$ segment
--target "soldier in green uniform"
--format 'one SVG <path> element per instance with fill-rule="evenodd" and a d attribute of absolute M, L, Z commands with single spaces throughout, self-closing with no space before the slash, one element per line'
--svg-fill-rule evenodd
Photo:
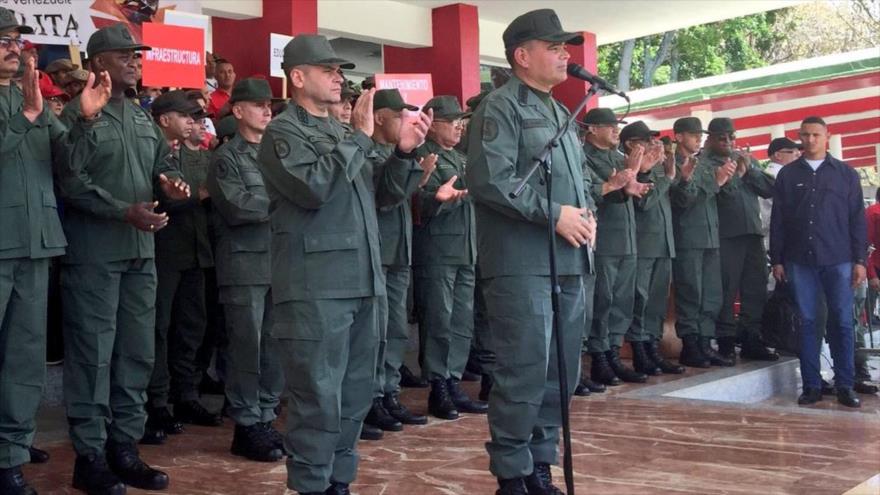
<path fill-rule="evenodd" d="M 271 90 L 266 80 L 244 79 L 235 84 L 230 98 L 232 117 L 238 124 L 238 130 L 230 142 L 219 149 L 213 157 L 205 185 L 212 200 L 212 212 L 217 238 L 215 257 L 219 289 L 219 299 L 224 309 L 228 342 L 226 376 L 226 412 L 235 423 L 231 452 L 255 461 L 274 462 L 283 457 L 283 438 L 270 424 L 276 419 L 275 408 L 279 403 L 284 384 L 283 371 L 277 349 L 277 342 L 272 336 L 272 313 L 269 200 L 257 159 L 258 149 L 264 132 L 271 119 Z"/>
<path fill-rule="evenodd" d="M 373 151 L 373 90 L 361 95 L 352 112 L 353 133 L 347 136 L 340 123 L 329 117 L 328 106 L 339 101 L 342 81 L 339 68 L 353 68 L 353 64 L 337 56 L 324 36 L 300 34 L 284 48 L 283 65 L 293 90 L 289 107 L 269 124 L 261 142 L 258 158 L 270 199 L 273 317 L 273 335 L 279 339 L 290 400 L 284 445 L 288 453 L 288 487 L 301 493 L 349 494 L 348 485 L 355 479 L 358 460 L 356 445 L 364 417 L 371 406 L 379 337 L 377 297 L 385 295 L 376 212 L 376 195 L 388 192 L 373 189 L 372 169 L 366 156 Z M 423 141 L 432 118 L 421 113 L 418 119 L 402 127 L 399 141 L 387 164 L 388 173 L 405 175 L 418 168 L 414 151 Z"/>
<path fill-rule="evenodd" d="M 64 109 L 74 146 L 71 158 L 72 172 L 58 179 L 66 207 L 63 223 L 69 244 L 61 271 L 65 347 L 64 392 L 71 438 L 77 455 L 73 479 L 74 488 L 97 493 L 124 493 L 125 484 L 148 490 L 165 489 L 169 476 L 142 463 L 135 446 L 144 433 L 146 392 L 154 361 L 156 277 L 153 233 L 168 225 L 169 215 L 155 212 L 154 184 L 168 200 L 185 200 L 191 192 L 168 160 L 169 149 L 162 134 L 148 114 L 126 97 L 126 91 L 136 84 L 136 50 L 149 49 L 135 41 L 123 23 L 96 30 L 86 45 L 92 69 L 101 83 L 94 89 L 91 85 Z"/>
<path fill-rule="evenodd" d="M 587 130 L 584 146 L 587 167 L 601 181 L 607 182 L 626 170 L 630 175 L 624 187 L 598 200 L 595 284 L 590 332 L 587 345 L 591 358 L 591 380 L 606 385 L 618 385 L 621 380 L 628 382 L 646 382 L 646 374 L 637 372 L 626 366 L 620 361 L 620 348 L 631 321 L 635 291 L 636 259 L 636 230 L 633 197 L 639 198 L 650 188 L 650 184 L 640 183 L 633 176 L 643 167 L 644 153 L 640 148 L 627 156 L 618 151 L 620 122 L 610 108 L 596 108 L 589 111 L 583 120 Z"/>
<path fill-rule="evenodd" d="M 520 15 L 504 30 L 503 41 L 514 74 L 505 84 L 485 98 L 471 119 L 467 178 L 469 191 L 475 203 L 480 271 L 489 322 L 490 342 L 497 360 L 493 368 L 494 385 L 489 395 L 489 423 L 491 439 L 487 444 L 491 471 L 499 480 L 498 494 L 555 493 L 549 465 L 557 463 L 560 407 L 555 336 L 553 332 L 547 244 L 547 221 L 552 210 L 558 240 L 556 256 L 559 276 L 560 333 L 566 353 L 568 384 L 573 392 L 578 378 L 580 345 L 585 324 L 583 274 L 589 269 L 585 248 L 595 237 L 595 221 L 586 213 L 593 205 L 584 192 L 592 186 L 583 174 L 584 156 L 575 129 L 570 128 L 552 150 L 553 198 L 548 202 L 539 172 L 530 179 L 521 196 L 511 199 L 510 194 L 548 141 L 567 120 L 570 113 L 550 95 L 552 88 L 565 80 L 568 55 L 564 44 L 582 44 L 582 36 L 564 31 L 555 12 L 545 8 Z"/>
<path fill-rule="evenodd" d="M 147 420 L 141 444 L 164 444 L 166 434 L 177 434 L 183 432 L 182 421 L 212 427 L 221 424 L 220 416 L 207 411 L 198 401 L 198 386 L 201 380 L 201 374 L 196 364 L 196 354 L 203 339 L 207 321 L 205 302 L 205 269 L 214 264 L 208 237 L 207 196 L 203 185 L 207 172 L 207 153 L 198 149 L 198 142 L 192 143 L 194 122 L 204 117 L 202 108 L 182 90 L 174 90 L 159 96 L 151 106 L 151 113 L 169 145 L 179 144 L 179 149 L 173 152 L 173 164 L 197 192 L 183 201 L 160 201 L 160 209 L 175 218 L 167 227 L 155 234 L 157 279 L 155 363 L 148 391 Z M 169 394 L 174 407 L 174 417 L 169 410 Z"/>
<path fill-rule="evenodd" d="M 454 148 L 461 139 L 461 120 L 464 115 L 455 96 L 435 96 L 423 108 L 433 110 L 434 121 L 425 144 L 419 151 L 420 155 L 436 154 L 437 166 L 418 196 L 421 223 L 413 231 L 414 301 L 418 308 L 418 319 L 422 352 L 422 375 L 432 385 L 428 401 L 429 413 L 441 419 L 457 419 L 460 412 L 475 413 L 487 413 L 488 405 L 484 402 L 471 400 L 459 385 L 468 359 L 473 328 L 474 270 L 476 258 L 476 239 L 473 203 L 465 193 L 455 200 L 443 202 L 436 198 L 442 187 L 463 191 L 467 189 L 464 175 L 466 157 Z"/>
<path fill-rule="evenodd" d="M 728 118 L 715 118 L 709 124 L 709 135 L 706 142 L 707 158 L 719 164 L 730 158 L 736 162 L 736 172 L 720 190 L 717 198 L 719 223 L 720 251 L 723 295 L 721 309 L 717 321 L 717 338 L 720 355 L 732 361 L 736 359 L 735 346 L 738 334 L 742 335 L 741 357 L 769 361 L 777 360 L 779 356 L 765 347 L 760 337 L 762 313 L 767 297 L 767 280 L 768 272 L 766 252 L 764 248 L 759 198 L 772 198 L 775 179 L 758 168 L 756 161 L 749 155 L 734 149 L 736 131 L 732 120 Z M 741 302 L 738 319 L 734 317 L 734 302 L 738 295 Z"/>
<path fill-rule="evenodd" d="M 673 226 L 677 256 L 673 261 L 673 284 L 675 293 L 676 331 L 683 344 L 679 362 L 686 366 L 705 368 L 711 365 L 730 366 L 734 363 L 717 353 L 711 346 L 711 341 L 715 336 L 715 321 L 720 310 L 722 297 L 718 231 L 717 194 L 735 172 L 736 166 L 733 162 L 712 157 L 711 153 L 702 153 L 697 157 L 703 132 L 700 120 L 694 116 L 677 120 L 674 124 L 677 145 L 676 154 L 677 175 L 679 179 L 670 189 L 673 211 Z"/>
<path fill-rule="evenodd" d="M 647 171 L 638 173 L 637 181 L 652 184 L 654 188 L 635 203 L 635 215 L 637 235 L 637 262 L 635 292 L 633 303 L 633 315 L 626 338 L 632 349 L 634 369 L 638 372 L 650 375 L 665 373 L 679 374 L 684 372 L 684 368 L 669 362 L 659 353 L 659 343 L 662 338 L 671 279 L 672 259 L 675 255 L 675 249 L 669 188 L 675 180 L 676 173 L 674 156 L 671 152 L 661 161 L 663 146 L 656 138 L 659 133 L 650 130 L 644 122 L 638 121 L 628 125 L 621 131 L 620 139 L 626 153 L 632 153 L 637 146 L 653 149 L 654 153 L 648 160 L 656 164 Z"/>
<path fill-rule="evenodd" d="M 20 25 L 11 10 L 0 7 L 0 144 L 0 273 L 0 390 L 4 391 L 0 397 L 0 493 L 18 495 L 37 493 L 24 481 L 20 465 L 37 460 L 40 450 L 32 448 L 36 412 L 41 399 L 45 373 L 48 287 L 50 259 L 63 254 L 67 243 L 59 220 L 53 186 L 53 174 L 63 172 L 69 150 L 66 129 L 44 105 L 39 88 L 39 77 L 32 58 L 24 68 L 21 89 L 10 80 L 22 65 L 19 57 L 23 41 L 20 34 L 33 34 L 33 28 Z"/>
<path fill-rule="evenodd" d="M 430 176 L 436 162 L 436 155 L 427 157 L 421 161 L 421 169 L 411 169 L 400 191 L 394 195 L 403 199 L 391 204 L 381 204 L 377 197 L 377 217 L 379 228 L 382 266 L 385 275 L 387 296 L 380 297 L 380 346 L 377 364 L 373 405 L 365 419 L 364 432 L 368 425 L 383 431 L 400 431 L 404 424 L 427 424 L 426 416 L 411 413 L 399 400 L 400 386 L 400 368 L 404 359 L 408 338 L 407 295 L 410 279 L 410 268 L 412 256 L 412 218 L 410 197 Z M 373 152 L 368 155 L 377 187 L 386 174 L 387 163 L 399 139 L 404 120 L 409 118 L 403 111 L 418 111 L 418 107 L 406 104 L 397 89 L 378 90 L 374 97 L 374 131 L 372 137 L 375 144 Z M 373 439 L 377 436 L 374 431 L 373 436 L 366 436 L 362 432 L 362 438 Z"/>

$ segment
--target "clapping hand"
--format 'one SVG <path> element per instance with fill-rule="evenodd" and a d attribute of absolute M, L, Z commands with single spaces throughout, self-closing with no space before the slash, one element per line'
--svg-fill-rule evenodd
<path fill-rule="evenodd" d="M 425 186 L 430 178 L 436 167 L 436 164 L 438 157 L 436 154 L 432 153 L 418 160 L 419 166 L 423 169 L 423 174 L 419 182 L 418 187 L 420 188 Z"/>
<path fill-rule="evenodd" d="M 452 177 L 445 183 L 439 187 L 434 197 L 437 201 L 444 202 L 453 202 L 466 197 L 468 193 L 467 189 L 460 190 L 455 188 L 453 184 L 457 181 L 458 177 L 457 175 Z"/>
<path fill-rule="evenodd" d="M 35 67 L 35 63 L 33 57 L 27 60 L 22 80 L 23 104 L 22 113 L 32 124 L 43 111 L 43 100 L 39 86 L 39 75 Z"/>
<path fill-rule="evenodd" d="M 429 108 L 428 112 L 419 112 L 415 118 L 406 116 L 402 117 L 403 121 L 401 127 L 398 148 L 405 153 L 410 152 L 423 144 L 428 131 L 433 121 L 433 110 Z"/>
<path fill-rule="evenodd" d="M 98 85 L 95 84 L 96 78 L 96 74 L 92 72 L 89 76 L 88 80 L 80 96 L 80 111 L 83 118 L 87 120 L 93 119 L 109 101 L 111 97 L 112 83 L 109 74 L 105 71 L 97 75 Z"/>
<path fill-rule="evenodd" d="M 184 200 L 190 197 L 190 186 L 181 179 L 177 177 L 170 179 L 163 174 L 159 174 L 159 185 L 165 196 L 172 200 Z"/>

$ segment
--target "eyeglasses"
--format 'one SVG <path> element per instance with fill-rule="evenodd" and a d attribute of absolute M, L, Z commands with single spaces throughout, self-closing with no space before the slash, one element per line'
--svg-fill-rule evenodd
<path fill-rule="evenodd" d="M 454 127 L 458 127 L 462 126 L 463 122 L 463 119 L 449 120 L 440 119 L 436 119 L 433 121 L 438 122 L 447 123 L 452 125 Z"/>
<path fill-rule="evenodd" d="M 22 38 L 13 38 L 8 36 L 4 36 L 0 38 L 0 48 L 7 49 L 13 44 L 17 46 L 19 50 L 23 49 L 25 42 Z"/>

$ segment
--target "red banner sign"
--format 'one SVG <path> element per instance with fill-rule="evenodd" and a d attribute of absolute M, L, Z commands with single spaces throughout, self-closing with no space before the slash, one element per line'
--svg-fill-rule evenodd
<path fill-rule="evenodd" d="M 143 85 L 153 87 L 171 87 L 200 89 L 205 85 L 204 34 L 203 29 L 151 23 L 143 23 L 143 41 L 145 45 L 152 47 L 152 50 L 143 52 Z"/>
<path fill-rule="evenodd" d="M 404 101 L 408 104 L 414 105 L 420 108 L 430 100 L 433 96 L 432 78 L 431 74 L 375 74 L 376 89 L 398 89 Z"/>

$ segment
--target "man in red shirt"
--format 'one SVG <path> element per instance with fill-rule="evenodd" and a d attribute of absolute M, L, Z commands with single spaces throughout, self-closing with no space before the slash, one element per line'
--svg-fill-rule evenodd
<path fill-rule="evenodd" d="M 211 93 L 208 108 L 208 113 L 213 115 L 217 118 L 222 118 L 228 111 L 226 107 L 236 80 L 236 76 L 233 65 L 230 61 L 223 59 L 218 59 L 216 62 L 215 76 L 217 81 L 217 89 Z"/>

